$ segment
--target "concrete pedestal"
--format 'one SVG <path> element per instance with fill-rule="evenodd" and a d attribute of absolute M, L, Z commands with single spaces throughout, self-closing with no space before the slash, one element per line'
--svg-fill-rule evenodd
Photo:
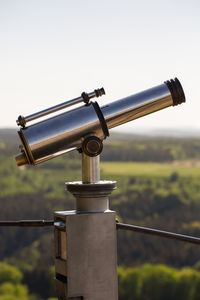
<path fill-rule="evenodd" d="M 55 212 L 55 253 L 56 281 L 57 293 L 60 300 L 69 299 L 100 300 L 118 300 L 117 265 L 117 252 L 115 212 L 109 210 L 109 203 L 108 196 L 115 187 L 115 182 L 109 182 L 101 181 L 94 184 L 84 184 L 81 182 L 67 183 L 66 188 L 76 197 L 76 206 L 77 210 L 73 211 Z"/>

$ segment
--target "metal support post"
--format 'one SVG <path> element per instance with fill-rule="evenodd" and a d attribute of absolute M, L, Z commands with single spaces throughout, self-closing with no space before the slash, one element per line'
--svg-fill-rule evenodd
<path fill-rule="evenodd" d="M 83 152 L 82 155 L 82 182 L 85 183 L 96 183 L 100 181 L 100 155 L 94 156 L 95 157 L 90 157 Z"/>
<path fill-rule="evenodd" d="M 117 265 L 117 252 L 115 212 L 109 210 L 109 201 L 108 197 L 112 191 L 116 188 L 116 182 L 108 181 L 100 181 L 99 170 L 99 157 L 89 157 L 83 154 L 82 163 L 83 167 L 82 182 L 70 182 L 66 183 L 67 190 L 73 194 L 76 200 L 76 210 L 72 211 L 55 212 L 55 251 L 56 287 L 59 300 L 69 299 L 100 300 L 118 300 Z"/>

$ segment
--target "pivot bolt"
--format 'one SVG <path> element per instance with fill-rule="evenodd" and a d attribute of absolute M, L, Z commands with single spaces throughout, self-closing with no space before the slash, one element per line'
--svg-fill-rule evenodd
<path fill-rule="evenodd" d="M 95 136 L 90 136 L 86 138 L 85 139 L 82 144 L 82 151 L 87 155 L 91 157 L 93 157 L 99 155 L 102 151 L 103 148 L 103 144 L 102 140 Z"/>

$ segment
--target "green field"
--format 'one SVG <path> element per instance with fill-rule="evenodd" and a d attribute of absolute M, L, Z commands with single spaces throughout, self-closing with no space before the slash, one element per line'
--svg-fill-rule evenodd
<path fill-rule="evenodd" d="M 196 177 L 200 176 L 200 166 L 196 163 L 187 162 L 183 162 L 175 164 L 165 163 L 151 163 L 147 162 L 143 163 L 137 162 L 102 162 L 101 165 L 101 170 L 103 175 L 121 175 L 144 176 L 160 176 L 165 177 L 169 176 L 173 173 L 177 173 L 181 176 L 186 177 L 191 176 Z"/>

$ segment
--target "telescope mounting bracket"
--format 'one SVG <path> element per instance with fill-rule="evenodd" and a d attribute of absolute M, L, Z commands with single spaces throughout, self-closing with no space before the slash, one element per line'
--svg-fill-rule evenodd
<path fill-rule="evenodd" d="M 81 149 L 80 147 L 79 151 L 82 155 L 82 183 L 90 184 L 99 182 L 100 180 L 100 153 L 102 152 L 103 148 L 103 143 L 101 139 L 96 136 L 92 135 L 88 135 L 83 139 Z"/>
<path fill-rule="evenodd" d="M 90 135 L 83 140 L 82 145 L 82 152 L 84 152 L 87 156 L 92 157 L 99 156 L 103 149 L 103 143 L 101 139 L 96 136 L 94 136 Z"/>

